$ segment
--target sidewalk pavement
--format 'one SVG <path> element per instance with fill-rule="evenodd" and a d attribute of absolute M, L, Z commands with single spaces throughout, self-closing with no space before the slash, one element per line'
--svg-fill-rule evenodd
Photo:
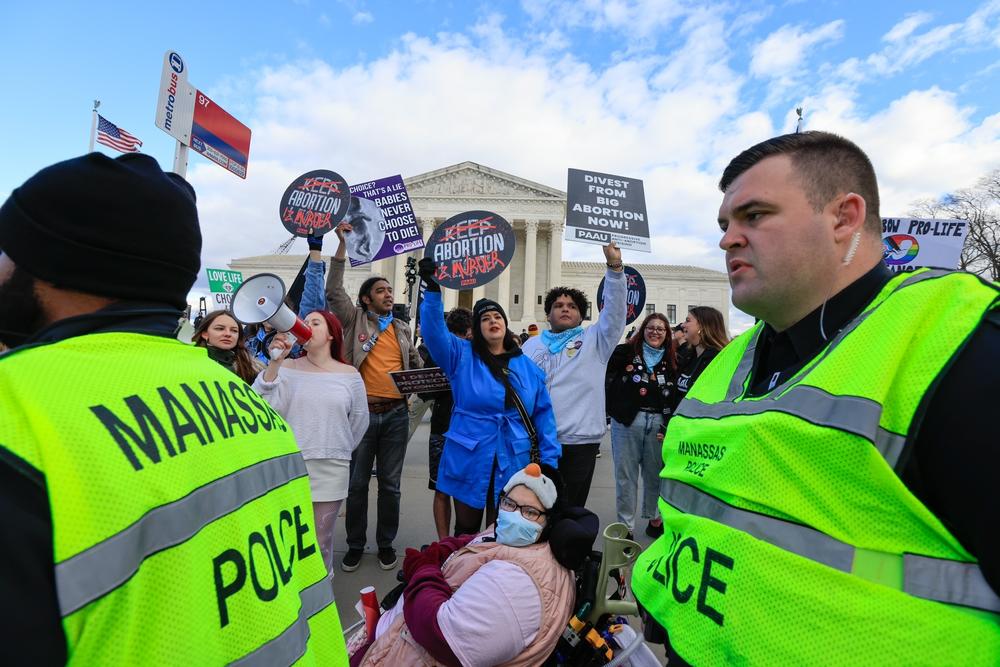
<path fill-rule="evenodd" d="M 382 570 L 378 565 L 375 541 L 377 482 L 372 476 L 369 493 L 368 542 L 358 570 L 347 573 L 340 568 L 340 562 L 347 550 L 345 528 L 344 505 L 337 520 L 334 548 L 334 589 L 342 625 L 346 628 L 361 619 L 354 607 L 359 598 L 360 589 L 369 585 L 374 586 L 379 599 L 397 585 L 396 575 L 407 547 L 419 548 L 436 540 L 436 534 L 432 514 L 433 491 L 428 489 L 428 451 L 429 423 L 424 419 L 410 440 L 405 457 L 401 483 L 401 513 L 399 531 L 394 545 L 399 559 L 399 566 L 391 571 Z M 616 520 L 614 473 L 609 434 L 605 434 L 600 450 L 602 455 L 597 461 L 587 507 L 601 518 L 601 530 Z M 635 540 L 646 548 L 652 540 L 643 533 L 647 522 L 637 517 L 635 529 Z M 663 646 L 651 646 L 654 651 L 662 660 Z M 594 548 L 599 550 L 604 549 L 599 535 Z M 638 628 L 638 619 L 629 619 L 634 627 Z"/>

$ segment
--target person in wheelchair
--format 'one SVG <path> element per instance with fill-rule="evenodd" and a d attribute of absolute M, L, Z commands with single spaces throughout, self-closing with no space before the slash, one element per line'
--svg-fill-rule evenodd
<path fill-rule="evenodd" d="M 539 665 L 551 654 L 572 613 L 576 595 L 575 571 L 593 546 L 599 523 L 597 516 L 583 508 L 568 508 L 560 500 L 561 480 L 555 467 L 530 463 L 507 480 L 499 499 L 497 523 L 478 534 L 447 538 L 419 550 L 407 549 L 402 569 L 404 588 L 399 600 L 379 619 L 373 644 L 350 662 L 366 666 L 444 665 L 448 666 Z"/>

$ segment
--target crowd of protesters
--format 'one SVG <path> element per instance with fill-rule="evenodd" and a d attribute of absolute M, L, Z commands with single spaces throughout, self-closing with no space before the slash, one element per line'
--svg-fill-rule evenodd
<path fill-rule="evenodd" d="M 656 508 L 659 441 L 681 394 L 680 381 L 691 383 L 726 338 L 708 309 L 694 309 L 683 327 L 690 354 L 680 355 L 663 314 L 649 314 L 633 337 L 619 345 L 625 327 L 625 281 L 621 253 L 613 243 L 603 249 L 607 259 L 605 306 L 594 325 L 584 328 L 587 295 L 572 287 L 555 287 L 544 298 L 548 329 L 540 331 L 536 324 L 515 335 L 500 304 L 480 299 L 471 311 L 459 308 L 446 313 L 430 259 L 419 264 L 424 296 L 419 310 L 423 345 L 417 348 L 407 322 L 393 316 L 393 286 L 382 277 L 368 278 L 354 298 L 343 289 L 346 238 L 353 231 L 343 222 L 332 235 L 338 244 L 328 268 L 321 256 L 322 238 L 309 238 L 309 257 L 301 273 L 301 293 L 294 305 L 312 338 L 300 345 L 263 323 L 244 326 L 226 309 L 200 316 L 188 349 L 204 351 L 202 357 L 187 357 L 186 390 L 210 377 L 217 387 L 227 386 L 232 403 L 220 393 L 220 411 L 233 407 L 270 414 L 267 426 L 219 412 L 222 435 L 231 435 L 236 425 L 247 438 L 264 431 L 288 433 L 280 445 L 231 462 L 265 466 L 276 451 L 286 457 L 293 433 L 298 460 L 304 467 L 294 512 L 280 508 L 281 485 L 272 471 L 256 482 L 239 470 L 212 463 L 200 473 L 209 484 L 243 473 L 239 493 L 274 494 L 276 524 L 259 533 L 234 518 L 233 534 L 251 531 L 248 557 L 232 549 L 215 557 L 215 599 L 226 624 L 230 611 L 226 598 L 243 587 L 248 575 L 262 594 L 255 570 L 246 570 L 255 547 L 272 550 L 277 559 L 276 533 L 292 528 L 299 537 L 296 558 L 318 551 L 322 568 L 309 570 L 311 576 L 337 567 L 332 554 L 338 514 L 345 500 L 348 549 L 339 565 L 345 573 L 358 569 L 367 541 L 369 481 L 376 476 L 378 567 L 398 567 L 395 539 L 400 520 L 402 466 L 408 442 L 426 407 L 431 407 L 428 487 L 435 492 L 431 509 L 438 541 L 419 551 L 407 548 L 398 598 L 354 662 L 399 665 L 423 650 L 444 664 L 496 664 L 516 658 L 527 665 L 548 655 L 561 632 L 576 596 L 573 574 L 599 534 L 597 515 L 586 509 L 599 445 L 611 416 L 618 519 L 633 529 L 638 482 L 643 481 L 642 517 L 648 520 L 647 533 L 663 532 Z M 133 336 L 138 350 L 176 334 L 173 306 L 151 309 L 141 298 L 132 310 L 119 311 L 107 298 L 91 316 L 97 324 L 82 331 L 104 332 L 102 317 L 113 324 L 107 331 Z M 134 401 L 159 382 L 153 375 L 123 374 L 127 403 L 144 431 L 140 435 L 116 417 L 101 417 L 138 471 L 144 463 L 130 452 L 133 441 L 154 464 L 160 461 L 150 430 L 166 433 L 155 415 L 143 412 Z M 192 194 L 141 156 L 115 161 L 89 155 L 76 168 L 123 171 L 122 178 L 154 181 L 162 198 L 191 200 L 186 212 L 199 236 Z M 204 411 L 217 397 L 192 394 L 193 409 L 163 399 L 178 440 L 168 456 L 192 449 L 185 436 L 206 442 L 211 436 Z M 452 389 L 411 398 L 410 410 L 389 375 L 394 370 L 439 366 Z M 177 289 L 168 296 L 178 303 L 195 272 L 178 270 Z M 157 495 L 146 507 L 179 502 L 185 490 Z M 274 573 L 286 583 L 291 573 L 278 561 Z M 52 619 L 45 604 L 33 618 Z M 311 528 L 301 500 L 311 503 Z M 316 585 L 318 579 L 302 580 L 300 590 Z"/>

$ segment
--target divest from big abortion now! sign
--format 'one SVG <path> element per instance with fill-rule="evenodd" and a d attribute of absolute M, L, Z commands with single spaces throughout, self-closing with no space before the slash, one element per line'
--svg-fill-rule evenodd
<path fill-rule="evenodd" d="M 568 169 L 566 239 L 592 244 L 605 245 L 613 241 L 621 248 L 651 252 L 648 223 L 644 195 L 643 182 L 638 179 L 575 169 Z"/>

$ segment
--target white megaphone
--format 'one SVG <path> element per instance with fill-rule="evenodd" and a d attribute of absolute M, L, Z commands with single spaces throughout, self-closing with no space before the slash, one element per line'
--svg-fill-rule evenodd
<path fill-rule="evenodd" d="M 311 338 L 312 332 L 308 325 L 295 314 L 284 302 L 286 292 L 283 281 L 276 274 L 264 273 L 254 276 L 242 283 L 232 297 L 231 308 L 232 313 L 237 320 L 244 324 L 269 323 L 276 331 L 291 333 L 301 346 Z M 272 360 L 281 355 L 279 350 L 274 349 L 270 352 Z"/>

